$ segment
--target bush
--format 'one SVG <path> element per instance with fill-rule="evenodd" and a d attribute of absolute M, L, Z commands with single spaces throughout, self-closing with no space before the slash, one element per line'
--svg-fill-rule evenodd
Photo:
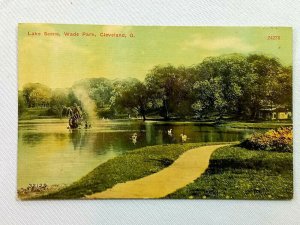
<path fill-rule="evenodd" d="M 293 128 L 291 127 L 285 127 L 283 128 L 279 128 L 274 130 L 270 130 L 265 133 L 261 134 L 262 133 L 257 133 L 253 135 L 248 139 L 243 142 L 242 142 L 241 146 L 249 149 L 262 150 L 271 151 L 288 152 L 292 152 L 293 150 Z"/>

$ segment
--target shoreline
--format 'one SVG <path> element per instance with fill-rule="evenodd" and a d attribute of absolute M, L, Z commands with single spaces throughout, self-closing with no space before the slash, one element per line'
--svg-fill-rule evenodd
<path fill-rule="evenodd" d="M 176 199 L 180 198 L 191 199 L 195 198 L 208 199 L 292 199 L 292 153 L 274 152 L 250 150 L 238 146 L 238 142 L 217 142 L 215 143 L 191 143 L 183 145 L 179 144 L 150 146 L 138 149 L 128 153 L 123 154 L 100 165 L 74 183 L 53 192 L 42 195 L 23 198 L 19 197 L 20 200 L 67 199 L 84 199 L 88 196 L 95 197 L 99 193 L 104 193 L 117 187 L 135 183 L 140 180 L 146 179 L 169 169 L 176 164 L 177 160 L 189 151 L 206 146 L 210 147 L 216 145 L 227 144 L 231 146 L 219 148 L 209 157 L 208 167 L 203 174 L 200 174 L 194 181 L 162 198 L 171 198 Z M 262 179 L 269 183 L 268 187 L 260 187 Z M 240 188 L 236 182 L 242 182 Z M 288 188 L 289 191 L 285 193 L 284 188 Z M 249 194 L 244 196 L 244 192 Z"/>
<path fill-rule="evenodd" d="M 259 121 L 255 122 L 251 121 L 234 121 L 236 120 L 229 121 L 225 121 L 221 123 L 218 123 L 214 121 L 208 121 L 186 120 L 167 120 L 148 119 L 144 121 L 141 119 L 115 119 L 103 120 L 99 118 L 97 121 L 102 122 L 100 121 L 107 122 L 137 122 L 146 123 L 169 124 L 196 124 L 209 126 L 220 127 L 236 128 L 245 129 L 272 129 L 276 128 L 289 126 L 293 126 L 293 121 Z M 45 118 L 23 119 L 19 119 L 18 124 L 38 123 L 40 122 L 51 123 L 54 119 L 56 123 L 67 123 L 69 119 L 65 118 L 55 118 L 51 117 L 49 118 Z"/>
<path fill-rule="evenodd" d="M 123 183 L 127 181 L 139 179 L 149 175 L 154 174 L 169 166 L 185 152 L 193 148 L 204 146 L 209 146 L 221 144 L 233 144 L 230 142 L 215 142 L 213 143 L 191 143 L 183 144 L 159 145 L 143 147 L 123 154 L 108 161 L 98 166 L 81 178 L 59 191 L 35 198 L 28 199 L 28 200 L 41 199 L 80 199 L 87 195 L 106 190 L 106 189 L 110 188 L 119 183 Z"/>

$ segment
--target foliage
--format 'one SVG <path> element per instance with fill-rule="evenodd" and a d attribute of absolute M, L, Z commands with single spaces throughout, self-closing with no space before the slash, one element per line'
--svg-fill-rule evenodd
<path fill-rule="evenodd" d="M 20 90 L 18 93 L 18 113 L 19 117 L 23 114 L 26 109 L 26 104 L 25 99 L 22 92 Z"/>
<path fill-rule="evenodd" d="M 264 55 L 251 54 L 247 57 L 247 61 L 250 67 L 248 74 L 244 79 L 242 88 L 244 92 L 240 100 L 240 113 L 246 117 L 257 118 L 259 110 L 266 107 L 271 107 L 275 105 L 285 105 L 291 108 L 291 98 L 292 82 L 291 78 L 292 74 L 292 70 L 281 65 L 279 61 L 275 58 L 268 57 Z M 286 95 L 289 97 L 284 97 L 281 95 Z"/>
<path fill-rule="evenodd" d="M 94 78 L 86 80 L 89 82 L 89 86 L 87 89 L 89 93 L 89 96 L 95 101 L 98 108 L 104 108 L 108 106 L 109 106 L 111 97 L 112 97 L 113 93 L 113 85 L 111 81 L 107 79 L 103 78 Z"/>
<path fill-rule="evenodd" d="M 69 104 L 68 94 L 66 90 L 62 89 L 58 89 L 53 92 L 51 97 L 50 100 L 50 108 L 55 116 L 62 118 L 63 114 L 64 107 L 68 106 L 70 103 Z"/>
<path fill-rule="evenodd" d="M 22 101 L 25 100 L 26 108 L 39 107 L 50 107 L 50 113 L 61 118 L 61 107 L 66 104 L 73 105 L 74 103 L 83 106 L 86 101 L 78 99 L 74 90 L 79 87 L 91 101 L 95 103 L 99 117 L 116 118 L 136 117 L 140 116 L 145 120 L 148 115 L 152 117 L 162 117 L 166 120 L 173 119 L 208 118 L 221 119 L 228 116 L 232 118 L 258 120 L 260 110 L 265 109 L 271 109 L 275 107 L 292 109 L 292 67 L 285 67 L 276 58 L 255 54 L 245 55 L 235 54 L 217 56 L 205 58 L 201 63 L 189 67 L 181 66 L 176 67 L 169 64 L 156 66 L 147 73 L 144 82 L 132 78 L 111 80 L 104 78 L 90 78 L 77 81 L 70 89 L 64 90 L 64 94 L 60 94 L 46 86 L 38 83 L 29 83 L 24 86 L 22 91 L 24 99 L 19 97 L 21 111 L 22 109 Z"/>
<path fill-rule="evenodd" d="M 136 116 L 141 115 L 145 121 L 146 117 L 146 112 L 147 114 L 149 103 L 148 105 L 149 97 L 148 92 L 146 87 L 143 83 L 136 79 L 131 78 L 120 82 L 121 81 L 114 83 L 115 87 L 114 98 L 113 106 L 119 110 L 119 112 L 124 112 L 128 114 L 128 115 L 132 114 Z"/>
<path fill-rule="evenodd" d="M 292 127 L 282 127 L 274 130 L 270 130 L 265 133 L 256 133 L 242 143 L 240 145 L 250 149 L 263 150 L 270 151 L 291 152 L 293 151 L 293 131 Z"/>
<path fill-rule="evenodd" d="M 150 98 L 153 108 L 157 109 L 161 115 L 166 119 L 170 118 L 172 114 L 176 116 L 177 115 L 187 115 L 191 110 L 192 100 L 193 100 L 191 91 L 193 83 L 191 78 L 191 74 L 188 68 L 182 67 L 182 66 L 177 68 L 171 65 L 165 66 L 157 66 L 152 69 L 146 76 L 145 80 L 145 84 L 149 92 Z M 188 102 L 188 104 L 185 103 Z"/>
<path fill-rule="evenodd" d="M 241 88 L 243 77 L 247 76 L 249 70 L 249 66 L 244 56 L 236 54 L 226 55 L 218 57 L 211 57 L 204 60 L 203 62 L 196 66 L 197 75 L 197 80 L 194 86 L 194 90 L 196 93 L 197 97 L 200 101 L 204 103 L 205 107 L 204 106 L 203 114 L 207 114 L 214 111 L 218 113 L 221 118 L 224 114 L 231 113 L 237 110 L 239 99 L 242 95 L 242 88 Z"/>
<path fill-rule="evenodd" d="M 27 83 L 23 88 L 23 94 L 28 108 L 29 107 L 44 107 L 49 105 L 49 103 L 51 95 L 51 89 L 45 85 L 38 83 Z"/>
<path fill-rule="evenodd" d="M 192 183 L 165 197 L 168 198 L 211 199 L 270 199 L 291 199 L 293 195 L 293 162 L 291 153 L 259 151 L 250 150 L 235 146 L 230 146 L 217 149 L 211 156 L 209 167 L 203 174 Z"/>

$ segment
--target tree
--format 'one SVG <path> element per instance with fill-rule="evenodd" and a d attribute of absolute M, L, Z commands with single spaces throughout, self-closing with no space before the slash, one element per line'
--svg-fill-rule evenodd
<path fill-rule="evenodd" d="M 201 102 L 203 106 L 202 109 L 202 113 L 207 114 L 217 112 L 221 118 L 225 114 L 233 113 L 237 112 L 239 105 L 239 99 L 242 95 L 242 84 L 243 78 L 247 76 L 249 71 L 249 66 L 244 55 L 234 54 L 217 57 L 211 57 L 206 59 L 196 67 L 196 79 L 197 81 L 194 86 L 194 90 L 197 94 L 197 101 Z"/>
<path fill-rule="evenodd" d="M 45 107 L 49 105 L 51 96 L 51 90 L 49 89 L 40 88 L 36 88 L 31 92 L 29 97 L 31 102 L 32 106 L 37 107 Z"/>
<path fill-rule="evenodd" d="M 51 89 L 45 85 L 38 83 L 29 83 L 23 86 L 23 93 L 26 103 L 28 107 L 44 107 L 48 105 L 49 105 L 49 103 L 51 95 Z"/>
<path fill-rule="evenodd" d="M 32 107 L 32 104 L 30 100 L 30 96 L 31 92 L 39 86 L 39 83 L 28 83 L 24 85 L 23 89 L 22 93 L 23 91 L 23 95 L 25 99 L 25 101 L 27 105 L 27 107 Z"/>
<path fill-rule="evenodd" d="M 73 106 L 76 102 L 77 105 L 81 105 L 81 103 L 77 97 L 76 96 L 73 90 L 71 89 L 73 88 L 69 88 L 68 91 L 68 96 L 67 94 L 68 100 L 69 105 Z"/>
<path fill-rule="evenodd" d="M 248 96 L 247 102 L 249 102 L 249 109 L 251 116 L 251 118 L 255 119 L 258 117 L 258 113 L 260 109 L 268 107 L 272 108 L 274 106 L 279 103 L 282 98 L 282 93 L 280 90 L 280 86 L 281 86 L 279 77 L 283 70 L 283 68 L 278 59 L 270 57 L 264 55 L 252 54 L 247 57 L 247 61 L 249 62 L 251 70 L 251 75 L 253 79 L 250 83 L 244 85 L 250 87 L 245 89 L 245 96 Z M 292 95 L 288 93 L 290 96 Z"/>
<path fill-rule="evenodd" d="M 91 98 L 95 101 L 98 108 L 103 108 L 108 106 L 110 102 L 110 99 L 112 95 L 113 89 L 112 82 L 107 79 L 103 78 L 99 78 L 95 79 L 91 79 L 90 81 L 89 94 Z"/>
<path fill-rule="evenodd" d="M 61 118 L 62 118 L 63 111 L 65 107 L 66 107 L 70 104 L 68 100 L 68 91 L 64 89 L 57 89 L 53 91 L 50 101 L 50 107 L 52 112 L 57 116 Z"/>
<path fill-rule="evenodd" d="M 171 65 L 165 66 L 157 66 L 152 69 L 146 76 L 145 80 L 145 84 L 148 89 L 153 107 L 159 110 L 160 114 L 167 120 L 172 115 L 178 116 L 182 115 L 186 115 L 193 110 L 191 108 L 192 102 L 192 98 L 191 94 L 192 84 L 191 69 L 188 69 L 182 66 L 177 68 Z"/>
<path fill-rule="evenodd" d="M 149 97 L 146 86 L 143 83 L 136 79 L 128 79 L 123 81 L 115 83 L 115 85 L 114 106 L 118 108 L 120 111 L 124 111 L 130 115 L 132 113 L 139 115 L 143 117 L 143 120 L 146 120 L 146 116 L 149 105 Z"/>
<path fill-rule="evenodd" d="M 24 112 L 26 108 L 26 104 L 24 96 L 21 90 L 20 92 L 19 90 L 18 95 L 18 115 L 21 116 L 23 112 Z"/>
<path fill-rule="evenodd" d="M 69 96 L 73 105 L 75 102 L 79 105 L 79 100 L 76 95 L 75 96 L 74 90 L 79 90 L 83 94 L 84 91 L 85 98 L 88 102 L 93 103 L 92 106 L 95 102 L 95 108 L 94 106 L 90 107 L 87 103 L 85 107 L 91 108 L 88 111 L 91 113 L 96 109 L 98 116 L 105 117 L 112 117 L 113 115 L 114 110 L 112 110 L 111 103 L 111 99 L 113 95 L 113 82 L 105 78 L 88 78 L 86 79 L 80 80 L 75 83 L 72 87 L 72 89 L 71 93 Z M 80 104 L 85 105 L 83 101 Z"/>
<path fill-rule="evenodd" d="M 215 91 L 219 89 L 218 88 L 213 79 L 210 80 L 198 81 L 194 84 L 193 89 L 193 90 L 196 94 L 196 100 L 193 104 L 192 107 L 197 117 L 202 118 L 205 116 L 207 116 L 214 111 L 215 95 Z"/>
<path fill-rule="evenodd" d="M 274 101 L 278 104 L 284 105 L 289 108 L 292 108 L 292 72 L 293 70 L 291 66 L 287 67 L 283 67 L 277 77 L 277 83 L 279 84 L 276 91 L 276 98 Z"/>

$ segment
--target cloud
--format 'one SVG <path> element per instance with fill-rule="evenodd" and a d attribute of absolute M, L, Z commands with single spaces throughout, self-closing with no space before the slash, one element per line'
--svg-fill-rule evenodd
<path fill-rule="evenodd" d="M 205 38 L 199 35 L 195 36 L 194 36 L 188 40 L 183 43 L 182 49 L 186 50 L 189 49 L 193 48 L 197 48 L 210 51 L 226 50 L 227 49 L 233 51 L 240 51 L 247 52 L 255 50 L 255 47 L 244 42 L 239 38 L 237 37 L 224 37 L 220 38 L 220 37 L 216 38 L 208 39 L 210 38 Z"/>

